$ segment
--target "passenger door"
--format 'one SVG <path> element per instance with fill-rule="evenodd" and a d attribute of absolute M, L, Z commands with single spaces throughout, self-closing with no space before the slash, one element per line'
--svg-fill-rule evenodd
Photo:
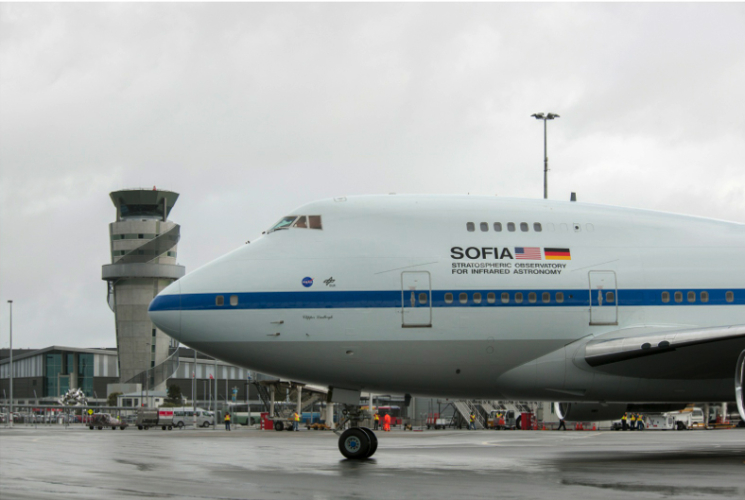
<path fill-rule="evenodd" d="M 618 305 L 616 276 L 614 271 L 590 271 L 589 276 L 590 298 L 590 325 L 614 325 L 618 324 Z"/>
<path fill-rule="evenodd" d="M 431 318 L 431 286 L 430 273 L 425 271 L 411 271 L 409 272 L 402 272 L 401 276 L 402 290 L 402 327 L 431 327 L 432 323 Z"/>

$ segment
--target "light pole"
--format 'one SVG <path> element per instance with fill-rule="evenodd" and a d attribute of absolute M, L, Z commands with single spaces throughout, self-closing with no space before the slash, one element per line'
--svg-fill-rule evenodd
<path fill-rule="evenodd" d="M 531 116 L 539 120 L 544 120 L 544 199 L 547 199 L 548 190 L 547 185 L 548 160 L 547 153 L 547 120 L 552 120 L 561 117 L 557 114 L 551 113 L 550 112 L 546 114 L 542 113 L 536 113 Z"/>
<path fill-rule="evenodd" d="M 10 374 L 9 378 L 10 386 L 10 400 L 9 419 L 10 427 L 12 428 L 14 423 L 13 406 L 13 354 L 12 331 L 12 308 L 13 300 L 8 300 L 10 311 L 10 357 L 9 362 Z"/>
<path fill-rule="evenodd" d="M 151 344 L 149 341 L 146 345 L 148 346 L 148 364 L 146 370 L 146 396 L 147 408 L 150 408 L 149 401 L 149 383 L 150 379 L 149 374 L 149 369 L 152 361 Z"/>

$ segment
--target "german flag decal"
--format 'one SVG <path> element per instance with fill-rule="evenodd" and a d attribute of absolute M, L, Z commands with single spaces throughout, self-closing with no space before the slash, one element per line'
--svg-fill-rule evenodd
<path fill-rule="evenodd" d="M 544 248 L 544 254 L 546 260 L 571 260 L 570 250 L 565 248 Z"/>

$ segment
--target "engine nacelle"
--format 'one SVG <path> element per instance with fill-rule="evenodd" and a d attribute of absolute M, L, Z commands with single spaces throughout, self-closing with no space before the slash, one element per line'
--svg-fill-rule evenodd
<path fill-rule="evenodd" d="M 736 364 L 735 377 L 735 396 L 738 412 L 741 418 L 741 422 L 745 422 L 745 391 L 743 386 L 745 382 L 745 350 L 740 354 Z"/>
<path fill-rule="evenodd" d="M 612 420 L 620 419 L 627 410 L 627 404 L 575 403 L 554 403 L 554 408 L 555 412 L 559 418 L 569 421 L 586 422 Z"/>

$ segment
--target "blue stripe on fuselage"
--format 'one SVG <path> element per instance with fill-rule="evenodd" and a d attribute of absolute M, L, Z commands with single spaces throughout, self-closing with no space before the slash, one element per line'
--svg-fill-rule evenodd
<path fill-rule="evenodd" d="M 383 291 L 309 291 L 287 292 L 217 293 L 159 295 L 151 302 L 149 311 L 242 309 L 313 309 L 336 308 L 397 308 L 402 306 L 402 290 Z M 585 289 L 565 290 L 432 290 L 432 307 L 439 307 L 589 307 L 591 297 L 593 306 L 598 306 L 598 292 Z M 628 289 L 617 291 L 618 306 L 682 306 L 745 305 L 745 289 Z M 695 292 L 696 302 L 687 302 L 687 292 Z M 709 295 L 709 302 L 701 302 L 701 294 L 705 290 Z M 662 292 L 669 292 L 670 298 L 668 303 L 662 302 Z M 515 293 L 523 293 L 522 303 L 515 303 Z M 726 300 L 726 292 L 734 292 L 734 299 L 731 303 Z M 682 292 L 682 302 L 676 302 L 674 298 L 675 292 Z M 223 296 L 224 306 L 215 305 L 217 296 Z M 564 295 L 563 303 L 555 301 L 558 291 Z M 238 303 L 234 306 L 230 306 L 230 298 L 237 295 Z M 481 303 L 474 302 L 474 293 L 481 293 Z M 502 293 L 509 293 L 509 302 L 502 302 Z M 550 294 L 549 302 L 542 302 L 544 292 Z M 460 302 L 461 293 L 468 295 L 465 303 Z M 409 299 L 405 296 L 404 307 L 411 307 Z M 452 294 L 452 301 L 446 302 L 446 294 Z M 535 293 L 535 303 L 529 300 L 531 293 Z M 489 300 L 489 294 L 494 294 L 493 301 Z M 418 303 L 416 307 L 427 307 Z M 417 290 L 417 294 L 427 291 Z"/>

